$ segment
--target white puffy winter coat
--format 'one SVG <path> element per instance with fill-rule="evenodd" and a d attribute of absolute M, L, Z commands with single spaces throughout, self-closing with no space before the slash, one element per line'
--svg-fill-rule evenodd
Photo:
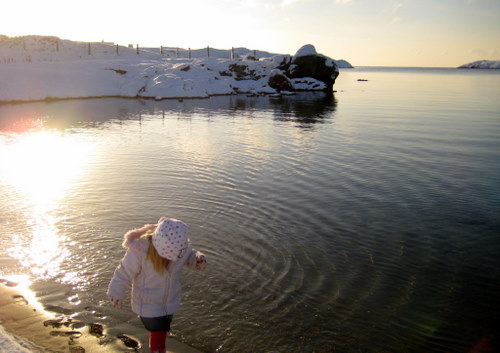
<path fill-rule="evenodd" d="M 190 243 L 182 257 L 175 262 L 171 261 L 168 266 L 166 271 L 161 274 L 155 271 L 152 263 L 146 256 L 149 245 L 149 239 L 126 234 L 125 240 L 123 244 L 127 251 L 114 273 L 109 285 L 107 295 L 119 299 L 123 299 L 128 288 L 132 286 L 131 304 L 133 312 L 143 317 L 158 317 L 172 314 L 178 310 L 180 306 L 181 296 L 181 290 L 180 279 L 182 270 L 185 265 L 196 270 L 196 257 L 197 253 Z"/>

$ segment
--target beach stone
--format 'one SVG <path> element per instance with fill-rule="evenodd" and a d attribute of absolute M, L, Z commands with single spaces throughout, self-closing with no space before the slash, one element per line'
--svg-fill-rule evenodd
<path fill-rule="evenodd" d="M 51 326 L 54 328 L 58 328 L 62 327 L 63 323 L 62 322 L 62 318 L 58 318 L 60 319 L 53 319 L 45 320 L 43 323 L 44 327 Z"/>
<path fill-rule="evenodd" d="M 104 329 L 103 325 L 95 323 L 90 323 L 89 325 L 88 323 L 89 329 L 89 333 L 94 336 L 98 337 L 102 337 L 104 334 Z"/>
<path fill-rule="evenodd" d="M 28 305 L 28 302 L 23 295 L 13 295 L 14 302 L 20 304 Z"/>
<path fill-rule="evenodd" d="M 124 334 L 120 334 L 116 336 L 123 342 L 125 346 L 131 348 L 136 349 L 140 348 L 140 342 Z"/>
<path fill-rule="evenodd" d="M 60 335 L 66 336 L 70 336 L 72 338 L 78 338 L 82 336 L 82 333 L 78 331 L 65 331 Z"/>
<path fill-rule="evenodd" d="M 81 337 L 82 333 L 78 331 L 66 331 L 54 330 L 49 333 L 52 336 L 68 336 L 73 338 L 77 338 Z"/>

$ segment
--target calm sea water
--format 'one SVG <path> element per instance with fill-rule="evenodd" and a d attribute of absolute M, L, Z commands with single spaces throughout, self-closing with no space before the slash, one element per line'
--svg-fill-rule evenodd
<path fill-rule="evenodd" d="M 123 253 L 121 237 L 126 230 L 155 221 L 164 214 L 189 223 L 193 245 L 208 254 L 209 268 L 205 273 L 185 272 L 183 306 L 174 319 L 173 329 L 178 338 L 204 351 L 226 353 L 291 352 L 469 352 L 478 341 L 494 343 L 500 337 L 500 72 L 447 69 L 360 68 L 341 71 L 333 97 L 311 94 L 279 98 L 234 96 L 195 100 L 148 101 L 117 99 L 87 100 L 0 106 L 0 275 L 29 275 L 34 290 L 44 305 L 58 312 L 75 312 L 80 319 L 107 323 L 111 334 L 125 332 L 145 337 L 140 322 L 128 309 L 116 310 L 106 305 L 105 291 L 111 275 Z"/>

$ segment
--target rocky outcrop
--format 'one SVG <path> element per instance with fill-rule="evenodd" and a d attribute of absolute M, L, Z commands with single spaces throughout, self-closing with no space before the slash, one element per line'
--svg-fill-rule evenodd
<path fill-rule="evenodd" d="M 336 61 L 326 56 L 317 53 L 313 45 L 308 44 L 301 47 L 293 57 L 289 55 L 278 55 L 273 58 L 273 63 L 276 69 L 270 74 L 268 82 L 269 86 L 275 89 L 280 90 L 302 91 L 303 90 L 317 90 L 332 91 L 335 81 L 339 74 L 339 66 Z M 346 61 L 341 61 L 346 63 L 346 67 L 352 67 Z M 288 82 L 290 82 L 292 89 L 289 89 Z M 290 80 L 285 80 L 285 76 Z M 284 85 L 287 89 L 282 88 Z"/>
<path fill-rule="evenodd" d="M 268 76 L 268 85 L 272 88 L 278 91 L 321 91 L 332 92 L 335 81 L 339 74 L 339 67 L 333 59 L 318 53 L 313 45 L 308 44 L 301 47 L 293 57 L 289 55 L 278 55 L 273 57 L 273 64 L 274 68 Z"/>
<path fill-rule="evenodd" d="M 335 81 L 339 74 L 339 70 L 337 65 L 333 59 L 317 53 L 313 45 L 308 44 L 301 47 L 293 57 L 285 57 L 281 58 L 277 68 L 283 70 L 290 79 L 312 78 L 322 82 L 326 85 L 325 91 L 332 91 Z M 270 87 L 274 87 L 270 83 Z"/>

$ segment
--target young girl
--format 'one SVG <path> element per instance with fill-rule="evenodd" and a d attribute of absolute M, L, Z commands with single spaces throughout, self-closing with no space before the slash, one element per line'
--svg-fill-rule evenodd
<path fill-rule="evenodd" d="M 126 291 L 132 284 L 132 310 L 139 315 L 145 327 L 149 332 L 149 346 L 152 353 L 166 353 L 165 343 L 173 315 L 180 308 L 181 290 L 180 283 L 181 271 L 184 266 L 198 270 L 204 270 L 206 265 L 205 255 L 193 249 L 189 241 L 187 225 L 176 219 L 162 217 L 157 224 L 148 224 L 140 228 L 127 232 L 124 236 L 123 247 L 127 249 L 126 253 L 114 273 L 107 292 L 113 306 L 120 308 Z"/>

